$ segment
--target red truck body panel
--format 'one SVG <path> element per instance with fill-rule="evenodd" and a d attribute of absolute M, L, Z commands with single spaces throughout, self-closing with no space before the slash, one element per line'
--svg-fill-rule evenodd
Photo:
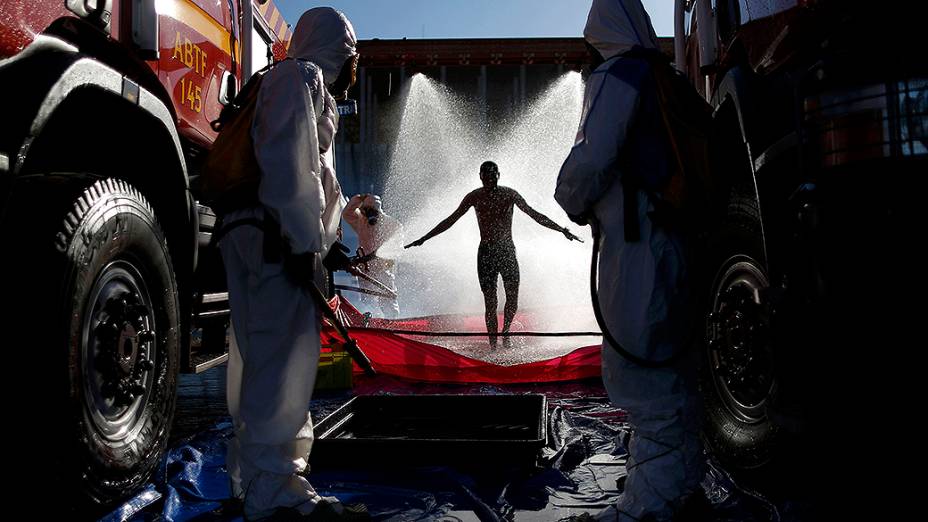
<path fill-rule="evenodd" d="M 43 31 L 56 19 L 74 15 L 65 8 L 64 0 L 55 1 L 47 0 L 32 2 L 14 2 L 10 1 L 0 2 L 0 59 L 16 55 L 32 42 L 35 36 Z"/>
<path fill-rule="evenodd" d="M 223 72 L 232 70 L 231 54 L 233 43 L 231 35 L 231 17 L 218 0 L 168 0 L 158 5 L 165 8 L 159 13 L 160 48 L 158 61 L 151 64 L 161 82 L 170 94 L 178 115 L 179 133 L 199 146 L 209 146 L 217 134 L 210 128 L 210 122 L 218 117 L 222 107 L 219 96 Z M 240 57 L 240 45 L 235 44 L 235 55 Z"/>
<path fill-rule="evenodd" d="M 220 92 L 225 72 L 229 71 L 242 78 L 242 37 L 251 35 L 251 31 L 238 28 L 240 0 L 162 0 L 157 3 L 159 22 L 159 58 L 147 62 L 169 94 L 176 113 L 179 134 L 197 146 L 209 148 L 216 136 L 210 124 L 221 112 Z M 77 16 L 66 8 L 64 0 L 43 0 L 32 2 L 0 2 L 0 59 L 16 55 L 59 18 Z M 284 59 L 292 32 L 272 1 L 261 4 L 254 1 L 254 12 L 270 30 L 275 60 Z M 113 0 L 109 37 L 129 48 L 133 47 L 131 36 L 132 15 L 130 1 Z M 232 54 L 234 50 L 236 66 L 233 72 Z M 234 26 L 237 39 L 232 37 Z"/>

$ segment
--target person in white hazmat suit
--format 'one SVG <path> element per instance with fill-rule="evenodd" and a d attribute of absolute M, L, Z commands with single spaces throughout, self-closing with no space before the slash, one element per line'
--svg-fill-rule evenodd
<path fill-rule="evenodd" d="M 313 441 L 313 426 L 308 409 L 314 386 L 320 352 L 319 322 L 313 301 L 303 286 L 321 273 L 320 263 L 332 268 L 345 266 L 347 249 L 335 240 L 344 200 L 332 166 L 332 143 L 339 119 L 334 96 L 343 96 L 354 81 L 357 64 L 356 38 L 352 25 L 342 13 L 330 8 L 315 8 L 303 13 L 294 31 L 287 59 L 270 68 L 260 86 L 252 130 L 256 158 L 261 171 L 257 207 L 231 212 L 224 217 L 225 224 L 247 219 L 279 223 L 279 239 L 264 235 L 268 227 L 232 226 L 220 243 L 227 275 L 233 332 L 228 366 L 227 399 L 234 426 L 234 438 L 229 441 L 227 463 L 233 496 L 242 500 L 245 520 L 367 520 L 367 511 L 319 496 L 303 475 Z M 278 239 L 284 253 L 278 261 L 266 253 L 268 239 Z"/>
<path fill-rule="evenodd" d="M 666 360 L 688 341 L 692 326 L 682 237 L 653 223 L 648 213 L 656 209 L 643 189 L 625 194 L 624 178 L 666 172 L 673 156 L 662 120 L 648 61 L 631 55 L 630 51 L 655 52 L 658 46 L 654 30 L 640 0 L 593 0 L 583 35 L 604 61 L 592 73 L 587 81 L 582 119 L 576 142 L 560 171 L 554 197 L 571 218 L 582 224 L 595 219 L 599 223 L 601 240 L 599 296 L 607 327 L 623 348 L 638 357 L 653 361 Z M 695 381 L 695 364 L 687 354 L 670 367 L 650 368 L 628 361 L 605 341 L 602 350 L 602 377 L 612 402 L 627 411 L 632 431 L 628 445 L 627 478 L 618 502 L 593 517 L 598 520 L 670 520 L 696 505 L 706 506 L 701 484 L 706 470 L 699 430 L 702 412 Z M 637 214 L 639 240 L 625 237 L 626 203 L 638 207 L 626 209 Z"/>
<path fill-rule="evenodd" d="M 343 218 L 357 234 L 359 246 L 363 249 L 365 255 L 376 254 L 376 256 L 365 264 L 366 273 L 386 286 L 395 291 L 396 264 L 395 259 L 403 240 L 403 228 L 400 222 L 383 211 L 381 197 L 370 194 L 357 194 L 350 199 L 342 214 Z M 364 296 L 361 301 L 379 309 L 385 318 L 396 318 L 399 313 L 398 299 L 381 296 Z M 360 288 L 381 293 L 382 289 L 362 278 L 357 278 Z"/>

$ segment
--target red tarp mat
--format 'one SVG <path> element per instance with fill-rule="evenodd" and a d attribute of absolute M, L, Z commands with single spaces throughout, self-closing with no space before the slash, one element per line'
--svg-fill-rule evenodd
<path fill-rule="evenodd" d="M 451 325 L 458 326 L 465 325 L 467 331 L 479 331 L 484 327 L 483 318 L 465 318 L 449 316 L 431 316 L 418 318 L 397 320 L 369 319 L 366 327 L 353 326 L 348 329 L 379 373 L 419 381 L 453 383 L 504 383 L 555 382 L 600 377 L 600 345 L 581 347 L 565 355 L 545 360 L 505 366 L 464 356 L 446 348 L 376 329 L 413 330 L 427 332 Z M 329 303 L 349 325 L 365 324 L 365 317 L 345 299 L 337 297 Z M 322 333 L 325 341 L 336 338 L 332 328 L 327 326 Z"/>

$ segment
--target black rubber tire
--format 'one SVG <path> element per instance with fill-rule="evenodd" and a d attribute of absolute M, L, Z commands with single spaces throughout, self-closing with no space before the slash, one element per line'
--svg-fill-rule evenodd
<path fill-rule="evenodd" d="M 146 483 L 163 456 L 174 414 L 181 335 L 177 285 L 165 236 L 151 206 L 136 189 L 124 181 L 77 174 L 36 175 L 16 184 L 14 202 L 2 227 L 16 238 L 29 262 L 18 262 L 19 283 L 13 286 L 13 297 L 23 303 L 22 311 L 13 317 L 43 349 L 38 363 L 47 368 L 48 384 L 41 391 L 42 402 L 47 405 L 47 415 L 38 423 L 37 450 L 52 448 L 53 467 L 42 470 L 76 506 L 109 506 L 137 491 Z M 131 268 L 147 294 L 146 316 L 156 336 L 144 345 L 152 354 L 153 368 L 144 373 L 146 387 L 124 436 L 107 438 L 91 418 L 87 384 L 97 377 L 83 359 L 96 333 L 89 334 L 86 320 L 94 307 L 90 295 L 101 276 L 116 265 Z"/>
<path fill-rule="evenodd" d="M 702 297 L 702 323 L 704 335 L 700 344 L 700 388 L 703 398 L 706 417 L 703 432 L 707 448 L 713 456 L 729 469 L 758 469 L 769 463 L 773 457 L 779 434 L 778 428 L 765 414 L 760 412 L 748 420 L 737 414 L 720 389 L 709 343 L 712 323 L 708 317 L 714 306 L 714 297 L 719 290 L 718 286 L 723 283 L 722 276 L 734 263 L 749 263 L 765 275 L 763 242 L 758 211 L 754 198 L 735 193 L 730 200 L 727 217 L 722 225 L 710 239 L 706 266 L 703 272 L 711 278 L 707 295 Z M 776 378 L 774 374 L 770 395 L 775 392 Z"/>

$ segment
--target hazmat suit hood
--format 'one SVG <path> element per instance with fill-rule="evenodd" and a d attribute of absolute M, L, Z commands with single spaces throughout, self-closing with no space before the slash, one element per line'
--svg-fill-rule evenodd
<path fill-rule="evenodd" d="M 650 19 L 640 0 L 593 0 L 584 32 L 585 40 L 601 54 L 604 60 L 608 60 L 636 46 L 654 49 L 658 49 L 658 41 Z"/>
<path fill-rule="evenodd" d="M 288 52 L 289 57 L 313 62 L 321 68 L 326 86 L 332 86 L 346 61 L 356 54 L 357 38 L 352 25 L 344 14 L 330 7 L 318 7 L 306 11 L 299 20 L 293 33 Z"/>

